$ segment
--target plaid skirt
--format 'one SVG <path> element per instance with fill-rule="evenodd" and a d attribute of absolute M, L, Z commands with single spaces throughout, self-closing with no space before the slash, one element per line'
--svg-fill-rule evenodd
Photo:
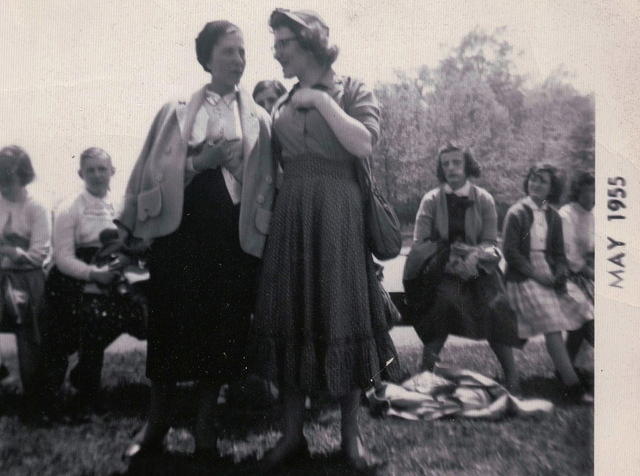
<path fill-rule="evenodd" d="M 593 318 L 593 305 L 590 314 L 585 300 L 581 302 L 577 300 L 569 293 L 558 293 L 555 289 L 546 287 L 531 279 L 518 282 L 508 281 L 507 286 L 507 294 L 509 302 L 518 317 L 518 334 L 520 338 L 528 338 L 536 335 L 562 331 L 569 331 L 579 329 L 588 320 Z M 553 276 L 545 257 L 544 252 L 532 251 L 530 255 L 531 266 L 538 272 Z"/>

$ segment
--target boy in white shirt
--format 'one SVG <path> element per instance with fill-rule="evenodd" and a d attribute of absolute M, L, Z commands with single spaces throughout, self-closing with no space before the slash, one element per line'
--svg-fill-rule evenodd
<path fill-rule="evenodd" d="M 116 230 L 114 220 L 116 211 L 109 194 L 110 181 L 115 172 L 109 154 L 102 149 L 93 147 L 86 150 L 81 154 L 79 174 L 86 187 L 76 198 L 61 205 L 55 215 L 53 231 L 54 266 L 47 282 L 47 291 L 53 329 L 48 347 L 51 384 L 54 391 L 61 385 L 66 371 L 68 355 L 78 350 L 79 354 L 78 364 L 70 372 L 70 381 L 82 396 L 87 404 L 94 404 L 100 385 L 104 351 L 119 335 L 125 332 L 136 334 L 131 328 L 132 321 L 141 322 L 141 313 L 139 308 L 124 296 L 107 291 L 118 275 L 117 271 L 91 263 L 102 244 L 99 236 L 106 230 Z M 90 288 L 105 291 L 99 294 L 88 293 Z"/>

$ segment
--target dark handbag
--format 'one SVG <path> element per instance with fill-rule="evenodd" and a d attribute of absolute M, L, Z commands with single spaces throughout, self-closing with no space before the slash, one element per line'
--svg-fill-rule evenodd
<path fill-rule="evenodd" d="M 368 159 L 359 160 L 358 174 L 360 184 L 365 200 L 365 225 L 368 244 L 371 251 L 375 257 L 381 260 L 388 260 L 394 258 L 400 254 L 402 243 L 399 221 L 392 207 L 377 189 L 373 181 Z"/>

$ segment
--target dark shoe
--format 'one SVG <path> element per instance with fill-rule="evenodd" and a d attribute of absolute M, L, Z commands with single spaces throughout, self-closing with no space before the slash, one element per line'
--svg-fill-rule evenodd
<path fill-rule="evenodd" d="M 10 375 L 10 371 L 9 370 L 4 364 L 0 364 L 0 381 L 1 381 Z"/>
<path fill-rule="evenodd" d="M 304 437 L 297 447 L 285 453 L 280 450 L 278 442 L 273 448 L 266 452 L 262 459 L 258 461 L 256 467 L 254 468 L 255 474 L 281 474 L 278 470 L 283 466 L 289 465 L 297 462 L 301 460 L 310 459 L 311 457 L 306 439 Z"/>
<path fill-rule="evenodd" d="M 358 441 L 358 455 L 354 456 L 350 454 L 342 446 L 341 451 L 342 455 L 349 468 L 359 474 L 376 474 L 376 471 L 386 465 L 386 461 L 383 460 L 367 450 L 359 436 Z"/>
<path fill-rule="evenodd" d="M 575 370 L 576 374 L 584 387 L 592 393 L 594 388 L 594 376 L 593 372 L 583 368 L 576 367 Z"/>
<path fill-rule="evenodd" d="M 562 393 L 562 397 L 565 402 L 572 403 L 582 405 L 593 405 L 594 401 L 593 394 L 587 391 L 584 386 L 580 383 L 565 387 Z"/>

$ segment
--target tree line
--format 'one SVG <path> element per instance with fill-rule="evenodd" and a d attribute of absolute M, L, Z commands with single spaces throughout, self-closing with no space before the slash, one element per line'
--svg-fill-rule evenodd
<path fill-rule="evenodd" d="M 490 33 L 477 29 L 467 34 L 435 68 L 421 66 L 414 75 L 397 71 L 395 81 L 377 84 L 375 89 L 381 108 L 381 135 L 372 159 L 374 174 L 379 187 L 394 206 L 404 224 L 412 223 L 423 193 L 437 186 L 435 159 L 438 149 L 449 140 L 470 148 L 482 167 L 482 177 L 476 180 L 477 184 L 487 189 L 495 198 L 500 218 L 511 204 L 522 196 L 522 179 L 528 167 L 537 162 L 551 162 L 566 172 L 580 168 L 594 169 L 595 153 L 595 107 L 593 94 L 581 94 L 570 83 L 570 75 L 559 67 L 540 84 L 527 86 L 524 76 L 518 73 L 514 61 L 514 48 L 503 38 L 505 27 Z"/>

